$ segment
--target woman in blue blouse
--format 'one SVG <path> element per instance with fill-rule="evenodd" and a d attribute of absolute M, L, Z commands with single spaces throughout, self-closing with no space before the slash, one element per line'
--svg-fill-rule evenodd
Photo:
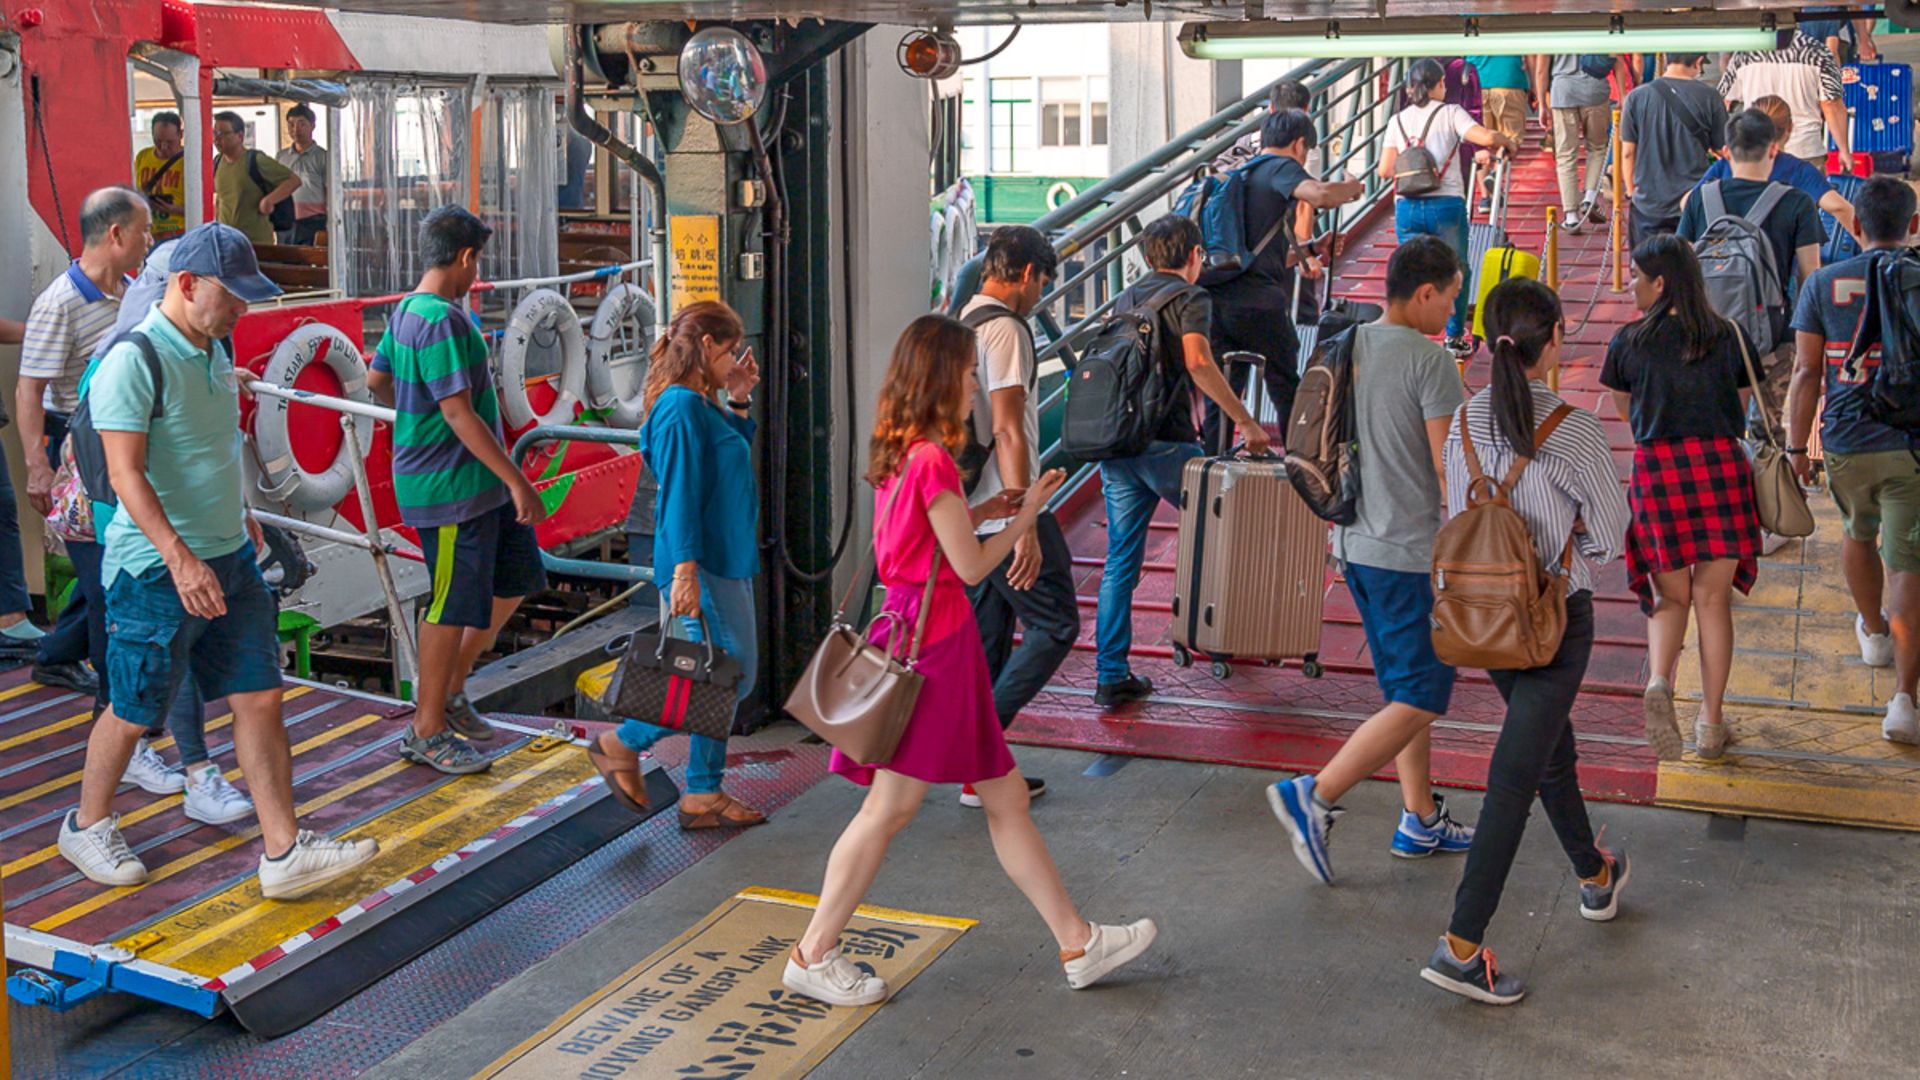
<path fill-rule="evenodd" d="M 741 665 L 736 701 L 746 698 L 756 682 L 757 650 L 753 581 L 759 570 L 757 547 L 758 497 L 750 451 L 756 425 L 748 416 L 751 392 L 760 379 L 751 351 L 740 349 L 745 334 L 739 316 L 725 304 L 705 300 L 680 309 L 653 350 L 644 393 L 645 411 L 638 446 L 656 480 L 654 581 L 665 582 L 666 617 L 680 617 L 687 635 L 698 641 L 702 632 L 695 617 L 703 615 L 716 645 Z M 683 829 L 742 827 L 764 823 L 765 814 L 740 802 L 721 790 L 727 742 L 692 734 L 678 818 Z M 640 755 L 672 730 L 628 718 L 616 732 L 602 733 L 588 752 L 622 804 L 642 814 L 649 809 L 639 770 Z"/>

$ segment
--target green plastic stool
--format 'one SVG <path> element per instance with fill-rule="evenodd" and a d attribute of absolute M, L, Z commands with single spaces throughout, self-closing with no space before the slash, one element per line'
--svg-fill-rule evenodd
<path fill-rule="evenodd" d="M 47 614 L 49 623 L 55 621 L 73 596 L 73 591 L 77 585 L 77 572 L 68 557 L 49 553 L 44 558 L 43 571 L 47 600 Z"/>
<path fill-rule="evenodd" d="M 311 616 L 301 612 L 283 610 L 278 613 L 277 631 L 279 641 L 283 643 L 291 641 L 295 646 L 295 675 L 300 678 L 311 678 L 311 636 L 318 627 L 317 620 Z"/>

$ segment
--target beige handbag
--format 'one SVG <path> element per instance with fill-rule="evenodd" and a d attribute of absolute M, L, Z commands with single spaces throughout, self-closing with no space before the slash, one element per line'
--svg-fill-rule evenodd
<path fill-rule="evenodd" d="M 1774 416 L 1769 415 L 1765 393 L 1744 335 L 1737 328 L 1733 331 L 1739 344 L 1759 413 L 1764 437 L 1750 449 L 1752 460 L 1757 511 L 1762 527 L 1775 535 L 1793 538 L 1808 537 L 1815 531 L 1815 522 L 1806 496 L 1789 458 L 1777 440 Z"/>
<path fill-rule="evenodd" d="M 865 579 L 865 574 L 857 575 L 834 615 L 832 626 L 786 701 L 785 709 L 815 734 L 860 765 L 881 766 L 891 759 L 911 717 L 924 678 L 914 672 L 942 557 L 936 538 L 932 563 L 904 663 L 896 658 L 904 627 L 897 613 L 883 611 L 875 616 L 864 635 L 845 622 L 844 615 L 854 592 Z M 884 648 L 869 641 L 872 626 L 884 620 L 890 625 Z M 898 483 L 882 514 L 889 514 L 904 484 Z"/>

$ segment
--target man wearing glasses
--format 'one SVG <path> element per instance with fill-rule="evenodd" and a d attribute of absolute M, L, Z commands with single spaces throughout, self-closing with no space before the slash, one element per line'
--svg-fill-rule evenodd
<path fill-rule="evenodd" d="M 223 111 L 214 115 L 214 143 L 219 155 L 215 165 L 215 214 L 217 222 L 234 227 L 255 244 L 273 244 L 277 239 L 271 217 L 276 205 L 291 197 L 301 184 L 300 178 L 271 156 L 246 147 L 246 121 L 237 112 Z"/>

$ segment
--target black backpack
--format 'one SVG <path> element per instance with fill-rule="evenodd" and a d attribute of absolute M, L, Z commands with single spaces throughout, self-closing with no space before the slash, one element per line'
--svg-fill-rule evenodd
<path fill-rule="evenodd" d="M 1080 461 L 1101 461 L 1139 455 L 1146 450 L 1177 399 L 1168 370 L 1169 344 L 1160 314 L 1171 300 L 1201 291 L 1194 287 L 1167 288 L 1138 304 L 1110 315 L 1074 365 L 1069 377 L 1061 443 L 1063 451 Z"/>
<path fill-rule="evenodd" d="M 102 440 L 91 419 L 90 396 L 83 394 L 77 407 L 69 418 L 67 436 L 72 448 L 79 480 L 90 499 L 109 505 L 118 505 L 112 488 Z M 164 381 L 162 365 L 149 339 L 139 330 L 131 330 L 116 338 L 102 356 L 123 343 L 131 343 L 137 348 L 146 364 L 154 386 L 154 397 L 150 420 L 163 416 Z M 94 376 L 97 380 L 101 372 L 96 370 Z"/>
<path fill-rule="evenodd" d="M 295 215 L 292 195 L 274 204 L 269 215 L 269 221 L 272 228 L 277 231 L 289 231 L 295 226 Z M 268 184 L 258 166 L 258 159 L 261 152 L 257 150 L 249 150 L 246 162 L 251 181 L 260 191 L 263 198 L 274 190 L 275 185 Z"/>
<path fill-rule="evenodd" d="M 1848 363 L 1866 355 L 1873 346 L 1880 346 L 1880 361 L 1870 378 L 1868 410 L 1873 419 L 1895 429 L 1920 436 L 1920 254 L 1909 248 L 1873 258 L 1868 271 L 1865 303 L 1848 356 Z"/>
<path fill-rule="evenodd" d="M 970 496 L 978 487 L 986 465 L 992 458 L 995 440 L 993 435 L 990 393 L 986 391 L 985 370 L 979 372 L 981 391 L 972 414 L 965 426 L 965 443 L 956 458 L 965 493 Z M 977 331 L 989 323 L 1002 318 L 1013 319 L 1027 338 L 1030 349 L 1037 353 L 1029 321 L 1003 305 L 991 303 L 961 316 L 962 323 Z M 1026 389 L 1031 401 L 1037 386 L 1037 363 L 1035 371 L 1029 374 Z M 986 424 L 987 437 L 983 443 L 978 435 L 978 424 Z M 983 416 L 982 405 L 987 406 Z"/>

